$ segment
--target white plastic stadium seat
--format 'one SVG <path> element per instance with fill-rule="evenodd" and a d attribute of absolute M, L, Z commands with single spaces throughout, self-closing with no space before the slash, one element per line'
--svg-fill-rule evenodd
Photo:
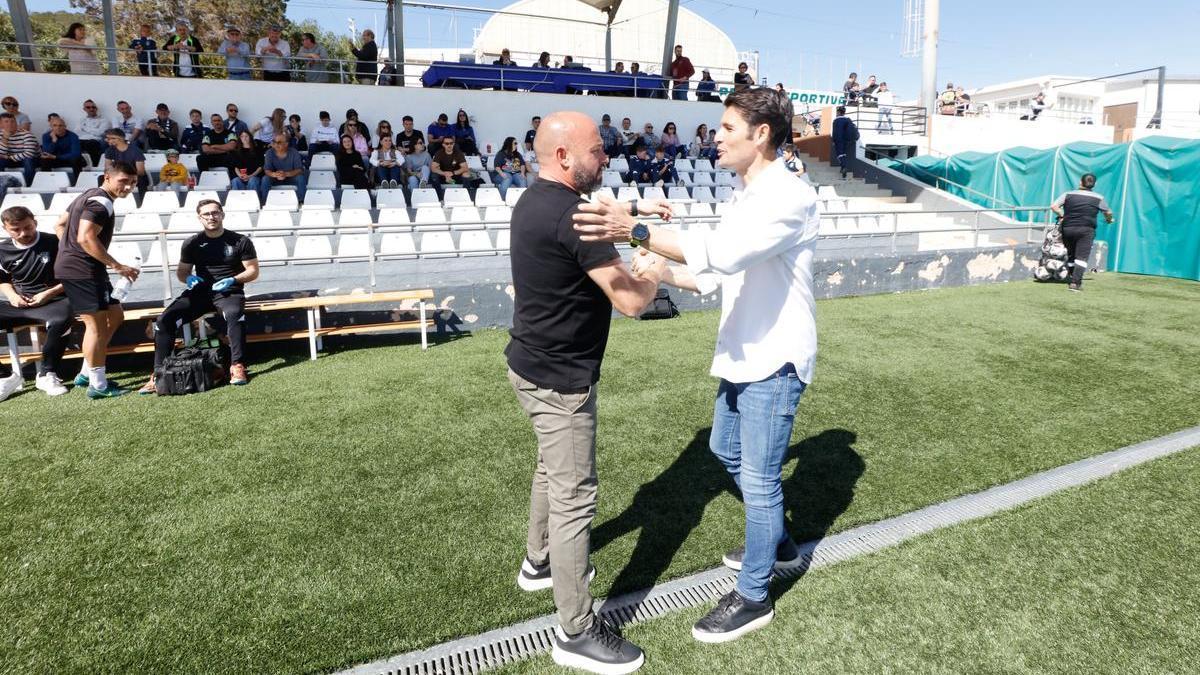
<path fill-rule="evenodd" d="M 288 251 L 286 241 L 284 237 L 276 236 L 256 236 L 251 238 L 259 260 L 265 262 L 274 262 L 286 260 L 288 256 Z"/>
<path fill-rule="evenodd" d="M 306 191 L 305 200 L 301 208 L 302 210 L 331 210 L 335 209 L 335 201 L 333 191 L 328 189 L 314 189 L 310 188 Z"/>
<path fill-rule="evenodd" d="M 386 208 L 380 210 L 378 221 L 378 225 L 411 225 L 411 220 L 407 208 Z"/>
<path fill-rule="evenodd" d="M 448 208 L 454 206 L 473 206 L 474 204 L 470 196 L 469 191 L 464 188 L 449 188 L 444 190 L 443 197 L 443 205 Z"/>
<path fill-rule="evenodd" d="M 498 253 L 507 254 L 510 248 L 510 235 L 511 231 L 508 229 L 498 230 L 497 233 L 495 247 Z"/>
<path fill-rule="evenodd" d="M 619 172 L 615 170 L 604 170 L 602 177 L 602 186 L 611 187 L 621 187 L 624 183 Z"/>
<path fill-rule="evenodd" d="M 305 235 L 297 237 L 292 258 L 297 262 L 311 263 L 318 262 L 329 262 L 333 255 L 332 248 L 328 237 L 324 235 Z"/>
<path fill-rule="evenodd" d="M 393 188 L 387 189 L 380 189 L 376 191 L 376 203 L 379 208 L 403 208 L 407 205 L 403 189 Z"/>
<path fill-rule="evenodd" d="M 688 158 L 679 158 L 674 161 L 674 167 L 677 172 L 691 172 L 695 170 L 692 160 Z"/>
<path fill-rule="evenodd" d="M 121 241 L 113 241 L 107 249 L 109 254 L 119 262 L 128 265 L 133 265 L 141 260 L 145 260 L 141 242 Z M 157 246 L 157 242 L 152 243 Z"/>
<path fill-rule="evenodd" d="M 371 215 L 369 209 L 345 209 L 340 212 L 338 222 L 340 226 L 356 226 L 360 227 L 372 224 Z"/>
<path fill-rule="evenodd" d="M 179 160 L 190 173 L 199 173 L 199 168 L 197 162 L 199 154 L 181 154 Z"/>
<path fill-rule="evenodd" d="M 698 186 L 693 189 L 692 195 L 694 200 L 698 202 L 712 203 L 717 201 L 709 187 L 702 186 Z"/>
<path fill-rule="evenodd" d="M 710 160 L 706 159 L 696 159 L 694 162 L 694 166 L 693 170 L 697 172 L 707 172 L 711 173 L 715 170 Z"/>
<path fill-rule="evenodd" d="M 476 206 L 484 207 L 500 205 L 504 204 L 498 189 L 494 187 L 481 187 L 476 192 L 475 202 Z"/>
<path fill-rule="evenodd" d="M 697 186 L 706 186 L 711 187 L 716 185 L 711 173 L 707 172 L 697 172 L 692 175 L 693 184 Z"/>
<path fill-rule="evenodd" d="M 161 153 L 150 153 L 145 155 L 144 168 L 146 173 L 150 178 L 152 182 L 157 183 L 160 172 L 167 162 L 165 154 Z"/>
<path fill-rule="evenodd" d="M 446 225 L 445 213 L 443 209 L 439 207 L 421 207 L 416 210 L 416 215 L 413 221 L 415 225 Z"/>
<path fill-rule="evenodd" d="M 735 185 L 735 181 L 734 174 L 723 171 L 716 172 L 716 185 L 726 185 L 731 186 Z"/>
<path fill-rule="evenodd" d="M 55 234 L 58 216 L 52 215 L 36 215 L 35 219 L 37 223 L 36 229 L 40 232 Z"/>
<path fill-rule="evenodd" d="M 380 243 L 380 255 L 383 256 L 401 258 L 416 258 L 416 248 L 413 236 L 410 232 L 389 232 L 382 235 Z"/>
<path fill-rule="evenodd" d="M 139 212 L 152 213 L 168 214 L 180 209 L 180 203 L 177 193 L 173 190 L 166 191 L 157 191 L 145 192 Z"/>
<path fill-rule="evenodd" d="M 732 203 L 728 201 L 720 201 L 714 205 L 714 209 L 715 215 L 721 216 L 725 213 L 731 209 Z"/>
<path fill-rule="evenodd" d="M 230 188 L 231 184 L 228 172 L 225 169 L 202 171 L 196 184 L 196 188 L 203 189 L 226 190 Z"/>
<path fill-rule="evenodd" d="M 203 200 L 219 200 L 218 192 L 211 190 L 203 190 L 195 189 L 186 193 L 184 204 L 176 210 L 189 211 L 195 214 L 198 203 Z"/>
<path fill-rule="evenodd" d="M 336 168 L 336 161 L 334 155 L 326 152 L 322 152 L 311 156 L 309 169 L 313 171 L 334 171 Z"/>
<path fill-rule="evenodd" d="M 300 213 L 299 227 L 304 228 L 322 227 L 325 228 L 333 228 L 335 224 L 331 210 L 307 210 Z"/>
<path fill-rule="evenodd" d="M 158 214 L 150 213 L 133 213 L 124 217 L 121 223 L 120 232 L 124 233 L 147 232 L 158 232 L 162 230 L 163 226 L 161 218 Z"/>
<path fill-rule="evenodd" d="M 366 259 L 371 255 L 370 239 L 368 234 L 343 234 L 338 237 L 337 252 L 337 257 L 342 260 L 357 258 Z"/>
<path fill-rule="evenodd" d="M 714 212 L 711 204 L 707 203 L 700 203 L 698 202 L 691 204 L 690 208 L 689 215 L 694 216 L 713 216 Z"/>
<path fill-rule="evenodd" d="M 668 191 L 667 198 L 674 201 L 691 201 L 691 197 L 686 188 L 681 186 L 671 186 Z"/>
<path fill-rule="evenodd" d="M 335 172 L 331 170 L 311 170 L 308 176 L 307 185 L 308 189 L 333 189 L 337 187 L 337 180 Z"/>
<path fill-rule="evenodd" d="M 340 209 L 358 208 L 369 209 L 372 207 L 370 193 L 368 190 L 350 189 L 343 189 L 341 194 Z"/>
<path fill-rule="evenodd" d="M 468 155 L 466 157 L 468 168 L 474 171 L 481 172 L 484 170 L 483 164 L 479 155 Z"/>
<path fill-rule="evenodd" d="M 242 211 L 226 211 L 223 224 L 226 229 L 241 233 L 251 230 L 253 226 L 248 212 Z"/>
<path fill-rule="evenodd" d="M 161 267 L 164 263 L 162 256 L 162 247 L 160 242 L 155 241 L 150 243 L 148 254 L 146 258 L 145 266 L 150 268 Z M 183 241 L 182 239 L 175 239 L 166 241 L 168 251 L 166 264 L 172 268 L 178 264 L 180 258 Z"/>
<path fill-rule="evenodd" d="M 34 193 L 20 194 L 9 191 L 5 196 L 2 203 L 0 203 L 0 210 L 5 210 L 14 206 L 22 206 L 28 209 L 36 215 L 43 215 L 47 213 L 46 205 L 41 194 Z"/>
<path fill-rule="evenodd" d="M 504 205 L 490 206 L 485 209 L 484 219 L 488 224 L 488 228 L 495 228 L 499 227 L 508 228 L 511 220 L 512 211 L 511 207 Z"/>
<path fill-rule="evenodd" d="M 730 186 L 717 186 L 715 193 L 718 202 L 726 202 L 733 198 L 735 190 Z"/>
<path fill-rule="evenodd" d="M 257 192 L 253 190 L 232 190 L 227 193 L 224 209 L 227 213 L 235 211 L 246 212 L 255 212 L 259 211 L 261 206 L 259 197 Z"/>
<path fill-rule="evenodd" d="M 491 241 L 490 234 L 485 230 L 473 230 L 460 233 L 459 250 L 463 255 L 470 256 L 495 255 L 495 250 Z"/>
<path fill-rule="evenodd" d="M 421 237 L 420 252 L 423 257 L 452 257 L 456 256 L 456 249 L 450 232 L 446 231 L 436 231 L 432 232 L 425 232 Z"/>
<path fill-rule="evenodd" d="M 527 188 L 514 187 L 509 188 L 505 196 L 505 204 L 511 207 L 515 207 L 517 202 L 522 194 L 524 193 Z"/>
<path fill-rule="evenodd" d="M 202 228 L 197 214 L 180 211 L 172 213 L 169 217 L 167 227 L 168 231 L 174 231 L 199 232 Z"/>
<path fill-rule="evenodd" d="M 64 192 L 62 193 L 55 193 L 51 199 L 50 204 L 46 211 L 47 215 L 57 216 L 67 211 L 73 201 L 80 196 L 74 192 Z"/>
<path fill-rule="evenodd" d="M 643 189 L 643 199 L 665 199 L 666 197 L 661 187 L 651 186 Z"/>
<path fill-rule="evenodd" d="M 440 201 L 435 190 L 431 188 L 420 188 L 412 191 L 411 200 L 411 207 L 415 209 L 425 206 L 440 206 Z"/>
<path fill-rule="evenodd" d="M 75 181 L 74 190 L 79 191 L 98 187 L 103 177 L 103 171 L 89 171 L 85 170 L 80 172 Z"/>
<path fill-rule="evenodd" d="M 264 211 L 259 214 L 256 224 L 256 229 L 262 230 L 267 229 L 277 230 L 282 229 L 289 230 L 296 227 L 291 213 L 286 211 Z"/>
<path fill-rule="evenodd" d="M 70 186 L 70 177 L 67 173 L 58 171 L 38 171 L 34 176 L 30 184 L 28 189 L 40 192 L 56 192 L 68 189 Z"/>
<path fill-rule="evenodd" d="M 609 162 L 609 170 L 619 172 L 628 172 L 629 168 L 627 158 L 619 156 L 611 159 Z"/>
<path fill-rule="evenodd" d="M 617 201 L 626 202 L 636 199 L 640 199 L 641 195 L 638 189 L 634 187 L 625 186 L 620 188 L 617 193 Z"/>
<path fill-rule="evenodd" d="M 262 208 L 264 210 L 272 210 L 295 211 L 299 209 L 299 204 L 297 193 L 294 189 L 280 188 L 282 189 L 272 189 L 268 191 L 266 200 Z"/>
<path fill-rule="evenodd" d="M 470 206 L 456 206 L 451 211 L 450 220 L 451 224 L 462 223 L 470 224 L 476 229 L 485 227 L 481 224 L 482 218 L 478 208 Z"/>
<path fill-rule="evenodd" d="M 131 193 L 123 197 L 114 200 L 114 215 L 120 216 L 135 212 L 137 209 L 137 203 L 133 193 Z"/>
<path fill-rule="evenodd" d="M 25 187 L 26 183 L 23 172 L 19 170 L 5 170 L 0 172 L 0 178 L 7 177 L 17 182 L 20 187 Z"/>

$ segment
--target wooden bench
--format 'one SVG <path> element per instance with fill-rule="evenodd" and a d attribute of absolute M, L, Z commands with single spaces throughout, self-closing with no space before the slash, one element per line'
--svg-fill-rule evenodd
<path fill-rule="evenodd" d="M 323 349 L 323 336 L 363 334 L 401 329 L 420 328 L 422 351 L 428 348 L 427 330 L 435 323 L 428 317 L 427 304 L 434 296 L 432 289 L 393 291 L 248 301 L 246 305 L 246 313 L 298 310 L 305 310 L 308 327 L 304 330 L 252 334 L 247 336 L 247 342 L 260 342 L 293 339 L 309 339 L 310 360 L 316 360 L 318 351 Z M 361 304 L 402 302 L 411 300 L 418 301 L 418 321 L 394 321 L 338 327 L 322 327 L 321 322 L 321 311 L 330 307 Z M 40 358 L 40 349 L 37 331 L 41 323 L 16 326 L 8 331 L 8 354 L 0 358 L 0 362 L 12 362 L 19 368 L 21 355 L 17 345 L 16 332 L 28 328 L 31 335 L 31 351 L 25 354 L 36 359 Z M 125 321 L 154 320 L 165 311 L 165 307 L 147 307 L 124 310 Z M 153 352 L 154 342 L 142 342 L 128 345 L 110 346 L 106 353 L 112 355 Z M 65 353 L 64 358 L 81 358 L 81 351 Z"/>

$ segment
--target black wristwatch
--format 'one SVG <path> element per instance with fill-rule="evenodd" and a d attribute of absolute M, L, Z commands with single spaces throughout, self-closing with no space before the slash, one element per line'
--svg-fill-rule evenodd
<path fill-rule="evenodd" d="M 638 217 L 637 200 L 636 198 L 630 201 L 630 215 L 634 217 Z"/>
<path fill-rule="evenodd" d="M 649 238 L 650 234 L 648 226 L 643 223 L 639 222 L 634 225 L 631 231 L 631 237 L 630 242 L 632 246 L 637 247 L 642 246 L 644 247 Z"/>

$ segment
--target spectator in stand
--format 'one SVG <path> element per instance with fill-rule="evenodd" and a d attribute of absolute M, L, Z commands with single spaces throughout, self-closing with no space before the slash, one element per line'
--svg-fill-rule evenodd
<path fill-rule="evenodd" d="M 263 167 L 264 177 L 261 182 L 260 194 L 264 203 L 270 189 L 276 186 L 283 185 L 295 187 L 298 201 L 304 203 L 307 183 L 305 177 L 303 159 L 297 150 L 289 146 L 287 134 L 281 131 L 273 137 L 270 149 L 266 152 Z"/>
<path fill-rule="evenodd" d="M 737 67 L 737 71 L 734 76 L 734 90 L 739 91 L 753 86 L 753 78 L 748 72 L 748 64 L 745 62 L 740 62 Z"/>
<path fill-rule="evenodd" d="M 611 116 L 606 113 L 602 115 L 601 125 L 598 128 L 600 136 L 604 146 L 605 154 L 610 158 L 616 157 L 620 155 L 623 149 L 623 138 L 621 132 L 611 125 Z"/>
<path fill-rule="evenodd" d="M 881 82 L 875 93 L 876 102 L 879 108 L 879 122 L 876 130 L 882 133 L 891 134 L 894 130 L 891 113 L 895 100 L 894 94 L 888 87 L 887 82 Z"/>
<path fill-rule="evenodd" d="M 531 66 L 532 68 L 545 69 L 551 68 L 550 61 L 550 53 L 544 50 L 539 56 L 538 60 Z"/>
<path fill-rule="evenodd" d="M 541 121 L 541 116 L 533 116 L 531 119 L 531 129 L 526 132 L 524 139 L 524 147 L 527 152 L 532 152 L 537 130 Z"/>
<path fill-rule="evenodd" d="M 444 186 L 448 184 L 454 185 L 458 184 L 470 188 L 474 187 L 465 155 L 456 145 L 456 140 L 454 136 L 448 136 L 441 139 L 441 150 L 434 155 L 432 161 L 432 183 L 440 198 L 444 196 Z"/>
<path fill-rule="evenodd" d="M 839 106 L 836 111 L 837 117 L 833 123 L 831 130 L 834 155 L 839 165 L 842 179 L 847 178 L 847 164 L 849 159 L 855 156 L 856 144 L 860 136 L 858 129 L 853 122 L 846 115 L 846 110 L 844 106 Z"/>
<path fill-rule="evenodd" d="M 696 132 L 692 145 L 693 150 L 692 153 L 694 157 L 702 159 L 707 159 L 715 163 L 717 160 L 717 153 L 715 144 L 709 134 L 708 128 L 706 124 L 701 124 L 697 127 Z"/>
<path fill-rule="evenodd" d="M 145 169 L 145 157 L 140 148 L 126 141 L 123 130 L 116 128 L 106 131 L 106 139 L 108 147 L 105 153 L 105 170 L 111 172 L 116 163 L 121 162 L 136 168 L 137 179 L 136 184 L 138 189 L 144 191 L 150 185 Z"/>
<path fill-rule="evenodd" d="M 846 100 L 845 105 L 849 106 L 854 105 L 858 105 L 857 94 L 854 90 L 858 84 L 857 77 L 857 73 L 851 72 L 848 77 L 847 81 L 843 85 L 842 90 Z"/>
<path fill-rule="evenodd" d="M 403 86 L 403 78 L 391 60 L 385 57 L 383 60 L 383 66 L 379 71 L 378 86 Z"/>
<path fill-rule="evenodd" d="M 180 149 L 184 152 L 192 154 L 199 154 L 204 137 L 210 130 L 202 124 L 202 114 L 200 110 L 196 109 L 189 110 L 189 119 L 190 123 L 188 128 L 182 130 L 180 138 Z"/>
<path fill-rule="evenodd" d="M 235 104 L 229 102 L 226 109 L 227 117 L 224 121 L 224 125 L 227 130 L 235 134 L 239 133 L 244 130 L 249 130 L 248 125 L 243 121 L 238 118 L 239 110 Z"/>
<path fill-rule="evenodd" d="M 129 48 L 135 50 L 140 74 L 144 76 L 157 76 L 157 42 L 151 37 L 152 31 L 151 24 L 144 23 L 139 26 L 139 37 L 130 41 Z"/>
<path fill-rule="evenodd" d="M 226 32 L 226 38 L 219 44 L 218 53 L 225 58 L 227 78 L 231 80 L 251 80 L 251 71 L 249 59 L 251 49 L 249 44 L 241 40 L 241 31 L 237 27 L 229 26 Z"/>
<path fill-rule="evenodd" d="M 51 170 L 55 168 L 66 167 L 72 169 L 76 174 L 84 167 L 84 162 L 79 137 L 68 129 L 64 120 L 60 116 L 54 115 L 49 119 L 49 130 L 43 134 L 41 142 L 40 167 L 43 170 Z"/>
<path fill-rule="evenodd" d="M 611 73 L 618 74 L 622 74 L 622 75 L 626 74 L 626 70 L 623 62 L 618 61 L 615 65 L 614 69 Z"/>
<path fill-rule="evenodd" d="M 964 116 L 968 114 L 972 114 L 972 105 L 970 95 L 964 91 L 963 87 L 959 86 L 956 90 L 956 116 Z"/>
<path fill-rule="evenodd" d="M 281 27 L 277 25 L 270 25 L 267 36 L 259 39 L 255 48 L 256 55 L 260 57 L 264 81 L 272 81 L 285 82 L 291 80 L 290 67 L 291 47 L 287 40 L 282 38 Z"/>
<path fill-rule="evenodd" d="M 407 153 L 403 169 L 404 177 L 408 184 L 409 190 L 427 187 L 431 174 L 432 158 L 427 151 L 423 137 L 418 137 L 412 140 L 411 150 Z"/>
<path fill-rule="evenodd" d="M 180 155 L 179 150 L 171 149 L 166 152 L 167 163 L 161 168 L 156 189 L 161 190 L 186 190 L 190 173 L 185 166 L 179 161 Z"/>
<path fill-rule="evenodd" d="M 469 116 L 463 109 L 459 109 L 457 115 L 456 121 L 453 132 L 460 150 L 467 155 L 479 155 L 478 145 L 473 127 L 471 126 Z"/>
<path fill-rule="evenodd" d="M 4 108 L 4 112 L 7 112 L 13 115 L 18 129 L 28 131 L 32 131 L 32 122 L 29 116 L 19 110 L 19 102 L 14 97 L 5 97 L 0 105 Z"/>
<path fill-rule="evenodd" d="M 689 81 L 695 71 L 690 59 L 683 55 L 682 45 L 676 45 L 674 49 L 675 58 L 670 67 L 670 72 L 673 83 L 673 99 L 683 101 L 688 100 Z"/>
<path fill-rule="evenodd" d="M 640 139 L 635 143 L 633 155 L 628 158 L 629 171 L 622 175 L 622 180 L 631 184 L 638 183 L 653 183 L 652 174 L 652 161 L 649 156 L 647 146 Z"/>
<path fill-rule="evenodd" d="M 148 148 L 152 150 L 164 150 L 177 148 L 179 144 L 180 131 L 178 123 L 171 119 L 169 107 L 163 102 L 156 105 L 156 116 L 145 124 L 145 136 Z"/>
<path fill-rule="evenodd" d="M 86 27 L 81 23 L 71 23 L 64 35 L 59 39 L 58 44 L 66 53 L 69 63 L 71 74 L 100 74 L 101 68 L 96 53 L 95 41 L 86 35 Z"/>
<path fill-rule="evenodd" d="M 651 148 L 655 148 L 662 143 L 658 135 L 653 132 L 654 126 L 650 123 L 646 123 L 644 126 L 644 130 L 641 136 L 641 141 L 647 148 L 649 153 Z"/>
<path fill-rule="evenodd" d="M 92 166 L 99 166 L 99 159 L 105 150 L 104 135 L 110 125 L 107 120 L 99 116 L 98 105 L 91 99 L 83 101 L 83 109 L 86 115 L 78 120 L 75 130 L 80 139 L 81 148 L 90 156 Z"/>
<path fill-rule="evenodd" d="M 322 109 L 319 114 L 319 124 L 315 126 L 309 136 L 311 144 L 309 149 L 310 157 L 314 154 L 323 152 L 336 153 L 340 143 L 340 134 L 337 129 L 332 126 L 330 114 Z"/>
<path fill-rule="evenodd" d="M 271 147 L 274 139 L 277 134 L 283 133 L 286 125 L 286 111 L 281 108 L 275 108 L 270 117 L 265 117 L 248 130 L 253 134 L 255 146 L 260 152 L 264 152 Z"/>
<path fill-rule="evenodd" d="M 678 135 L 676 125 L 672 122 L 667 122 L 660 139 L 660 145 L 664 148 L 667 155 L 671 160 L 681 156 L 686 156 L 687 148 Z"/>
<path fill-rule="evenodd" d="M 396 149 L 391 134 L 384 135 L 380 134 L 378 138 L 379 145 L 371 154 L 369 162 L 374 171 L 375 183 L 382 188 L 398 188 L 403 177 L 402 168 L 405 156 Z"/>
<path fill-rule="evenodd" d="M 623 153 L 627 158 L 634 156 L 634 147 L 641 137 L 639 133 L 631 128 L 631 119 L 625 116 L 622 120 L 622 125 L 620 131 L 623 142 Z"/>
<path fill-rule="evenodd" d="M 357 189 L 370 189 L 371 186 L 367 166 L 363 156 L 355 149 L 354 140 L 350 135 L 343 135 L 340 139 L 340 145 L 335 157 L 339 185 L 350 185 Z"/>
<path fill-rule="evenodd" d="M 394 136 L 391 128 L 390 121 L 386 120 L 381 120 L 377 125 L 375 137 L 377 143 L 381 141 L 384 136 L 388 136 L 394 140 Z"/>
<path fill-rule="evenodd" d="M 712 79 L 709 69 L 701 69 L 702 77 L 696 86 L 697 100 L 703 102 L 720 102 L 720 99 L 716 93 L 716 82 Z"/>
<path fill-rule="evenodd" d="M 365 126 L 361 123 L 350 123 L 346 125 L 346 135 L 350 136 L 356 149 L 363 157 L 365 162 L 370 156 L 372 146 L 367 139 L 367 134 Z"/>
<path fill-rule="evenodd" d="M 506 67 L 515 67 L 518 65 L 510 58 L 510 52 L 508 48 L 503 48 L 501 52 L 500 57 L 492 62 L 492 65 Z M 516 91 L 516 87 L 510 84 L 502 78 L 503 86 L 497 88 L 498 90 L 511 91 Z"/>
<path fill-rule="evenodd" d="M 655 148 L 655 157 L 651 162 L 651 177 L 656 186 L 662 187 L 664 184 L 669 185 L 679 185 L 679 180 L 678 175 L 674 166 L 674 157 L 667 153 L 668 148 L 661 144 Z"/>
<path fill-rule="evenodd" d="M 526 165 L 521 155 L 517 150 L 515 136 L 506 138 L 493 160 L 494 178 L 502 199 L 506 198 L 508 187 L 515 186 L 523 188 L 528 186 L 526 171 Z"/>
<path fill-rule="evenodd" d="M 304 32 L 301 39 L 301 46 L 297 53 L 297 57 L 303 65 L 305 76 L 305 81 L 309 83 L 325 83 L 329 82 L 328 56 L 326 50 L 318 44 L 314 35 L 309 32 Z"/>
<path fill-rule="evenodd" d="M 790 172 L 798 177 L 802 177 L 806 182 L 810 182 L 805 175 L 806 168 L 803 162 L 798 156 L 794 144 L 790 143 L 785 143 L 781 148 L 785 168 Z"/>
<path fill-rule="evenodd" d="M 424 143 L 424 133 L 413 128 L 414 122 L 412 115 L 405 115 L 402 119 L 403 130 L 396 135 L 396 142 L 397 146 L 403 153 L 408 154 L 413 152 L 415 142 L 419 140 Z"/>
<path fill-rule="evenodd" d="M 201 153 L 197 159 L 197 165 L 200 172 L 217 168 L 231 168 L 231 159 L 230 155 L 238 146 L 238 135 L 243 132 L 249 133 L 248 129 L 243 128 L 241 132 L 235 132 L 231 129 L 226 127 L 225 122 L 219 115 L 213 114 L 210 119 L 211 129 L 204 136 L 201 143 Z"/>
<path fill-rule="evenodd" d="M 877 100 L 876 93 L 878 89 L 877 79 L 875 75 L 869 75 L 866 86 L 862 87 L 860 91 L 860 100 L 862 105 L 871 107 L 877 104 Z"/>
<path fill-rule="evenodd" d="M 948 115 L 952 116 L 956 114 L 957 110 L 957 95 L 953 83 L 948 83 L 945 91 L 940 94 L 938 98 L 939 113 L 943 115 Z"/>
<path fill-rule="evenodd" d="M 1032 100 L 1030 106 L 1030 112 L 1027 117 L 1028 121 L 1036 121 L 1042 112 L 1048 107 L 1045 101 L 1045 96 L 1044 92 L 1039 92 Z"/>
<path fill-rule="evenodd" d="M 15 116 L 10 113 L 0 113 L 0 169 L 22 169 L 27 184 L 31 181 L 40 153 L 39 143 L 32 133 L 17 127 Z"/>
<path fill-rule="evenodd" d="M 198 57 L 192 56 L 203 52 L 202 45 L 196 37 L 190 34 L 190 28 L 186 21 L 176 21 L 176 32 L 164 44 L 163 49 L 173 53 L 174 65 L 174 73 L 176 77 L 197 78 L 202 76 L 199 70 Z"/>
<path fill-rule="evenodd" d="M 426 132 L 426 137 L 431 145 L 440 148 L 440 143 L 443 138 L 455 136 L 452 128 L 448 123 L 448 117 L 445 113 L 441 113 L 438 117 L 436 122 L 429 125 Z"/>
<path fill-rule="evenodd" d="M 362 48 L 355 48 L 352 40 L 350 49 L 356 59 L 356 66 L 355 70 L 358 83 L 370 85 L 375 84 L 378 68 L 378 52 L 373 31 L 365 28 L 362 32 Z"/>
<path fill-rule="evenodd" d="M 360 121 L 358 113 L 355 109 L 351 108 L 345 112 L 346 120 L 340 125 L 338 130 L 339 136 L 348 134 L 350 130 L 351 126 L 358 126 L 360 135 L 364 137 L 369 145 L 371 136 L 365 124 Z"/>
<path fill-rule="evenodd" d="M 288 125 L 284 128 L 288 138 L 289 146 L 302 153 L 306 153 L 309 149 L 307 137 L 303 132 L 301 124 L 302 120 L 299 114 L 291 114 L 288 119 Z"/>
<path fill-rule="evenodd" d="M 143 131 L 143 123 L 141 119 L 133 115 L 130 104 L 122 100 L 117 103 L 116 107 L 119 113 L 118 117 L 113 118 L 111 127 L 121 129 L 129 143 L 135 145 L 140 145 Z"/>

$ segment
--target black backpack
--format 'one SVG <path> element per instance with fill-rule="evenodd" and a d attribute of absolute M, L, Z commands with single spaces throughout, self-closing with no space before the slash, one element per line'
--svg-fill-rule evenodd
<path fill-rule="evenodd" d="M 195 341 L 187 346 L 174 350 L 172 354 L 164 359 L 162 367 L 155 372 L 155 387 L 158 395 L 180 395 L 204 392 L 214 388 L 228 380 L 229 350 L 215 338 L 203 341 Z"/>
<path fill-rule="evenodd" d="M 671 298 L 668 290 L 663 287 L 657 290 L 654 300 L 647 309 L 639 318 L 643 320 L 666 319 L 677 317 L 679 314 L 679 310 Z"/>

